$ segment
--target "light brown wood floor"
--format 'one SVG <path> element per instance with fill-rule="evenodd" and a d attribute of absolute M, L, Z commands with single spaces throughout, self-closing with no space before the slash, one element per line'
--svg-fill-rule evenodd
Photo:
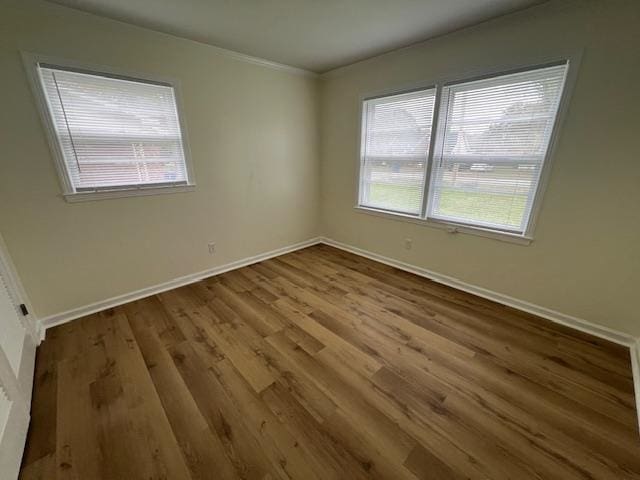
<path fill-rule="evenodd" d="M 23 479 L 342 479 L 640 479 L 640 450 L 628 350 L 612 344 L 327 246 L 316 246 L 87 317 L 50 330 L 38 353 L 32 423 L 22 469 Z"/>

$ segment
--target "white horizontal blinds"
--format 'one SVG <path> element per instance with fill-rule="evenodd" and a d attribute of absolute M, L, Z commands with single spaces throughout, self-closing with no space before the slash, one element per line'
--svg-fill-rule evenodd
<path fill-rule="evenodd" d="M 360 205 L 416 215 L 421 213 L 427 160 L 433 119 L 435 96 L 435 88 L 380 98 L 371 99 L 364 101 L 363 121 L 362 156 L 360 196 Z"/>
<path fill-rule="evenodd" d="M 72 71 L 40 65 L 39 70 L 47 101 L 70 181 L 75 191 L 87 191 L 187 183 L 187 175 L 181 134 L 173 88 L 170 86 Z"/>
<path fill-rule="evenodd" d="M 428 208 L 428 217 L 520 233 L 525 233 L 533 200 L 553 129 L 563 88 L 567 65 L 563 64 L 443 87 L 437 147 L 434 151 L 434 167 L 432 172 Z"/>

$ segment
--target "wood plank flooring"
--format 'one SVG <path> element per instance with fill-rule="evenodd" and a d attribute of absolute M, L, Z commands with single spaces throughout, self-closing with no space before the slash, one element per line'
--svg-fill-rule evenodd
<path fill-rule="evenodd" d="M 640 450 L 629 354 L 627 349 L 337 249 L 318 245 L 90 316 L 49 330 L 38 352 L 31 426 L 21 474 L 21 479 L 172 479 L 355 479 L 563 479 L 640 479 Z"/>

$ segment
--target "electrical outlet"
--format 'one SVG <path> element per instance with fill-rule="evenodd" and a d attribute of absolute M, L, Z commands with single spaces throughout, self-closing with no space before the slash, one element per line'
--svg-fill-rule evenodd
<path fill-rule="evenodd" d="M 412 249 L 412 239 L 410 238 L 405 238 L 404 241 L 404 245 L 405 249 L 410 250 Z"/>
<path fill-rule="evenodd" d="M 208 243 L 208 248 L 209 254 L 214 254 L 215 252 L 216 245 L 215 242 L 212 242 Z"/>

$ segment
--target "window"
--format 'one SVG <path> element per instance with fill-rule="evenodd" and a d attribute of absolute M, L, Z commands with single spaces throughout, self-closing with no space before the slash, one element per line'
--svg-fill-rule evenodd
<path fill-rule="evenodd" d="M 568 62 L 555 65 L 461 82 L 440 85 L 435 89 L 368 100 L 363 105 L 363 134 L 360 189 L 360 206 L 405 213 L 427 221 L 488 230 L 523 236 L 529 233 L 531 216 L 542 172 L 555 125 L 568 67 Z M 437 126 L 432 132 L 431 123 L 435 104 L 439 105 L 436 112 Z M 412 104 L 421 101 L 421 108 Z M 428 155 L 431 143 L 434 151 Z"/>
<path fill-rule="evenodd" d="M 364 104 L 363 121 L 363 143 L 360 200 L 361 205 L 410 214 L 419 214 L 422 208 L 426 169 L 433 119 L 435 96 L 435 88 L 403 94 L 366 100 Z"/>
<path fill-rule="evenodd" d="M 134 191 L 147 193 L 192 185 L 186 159 L 183 135 L 178 115 L 174 87 L 169 84 L 41 63 L 36 66 L 40 86 L 47 109 L 47 116 L 58 156 L 58 164 L 67 196 Z"/>

